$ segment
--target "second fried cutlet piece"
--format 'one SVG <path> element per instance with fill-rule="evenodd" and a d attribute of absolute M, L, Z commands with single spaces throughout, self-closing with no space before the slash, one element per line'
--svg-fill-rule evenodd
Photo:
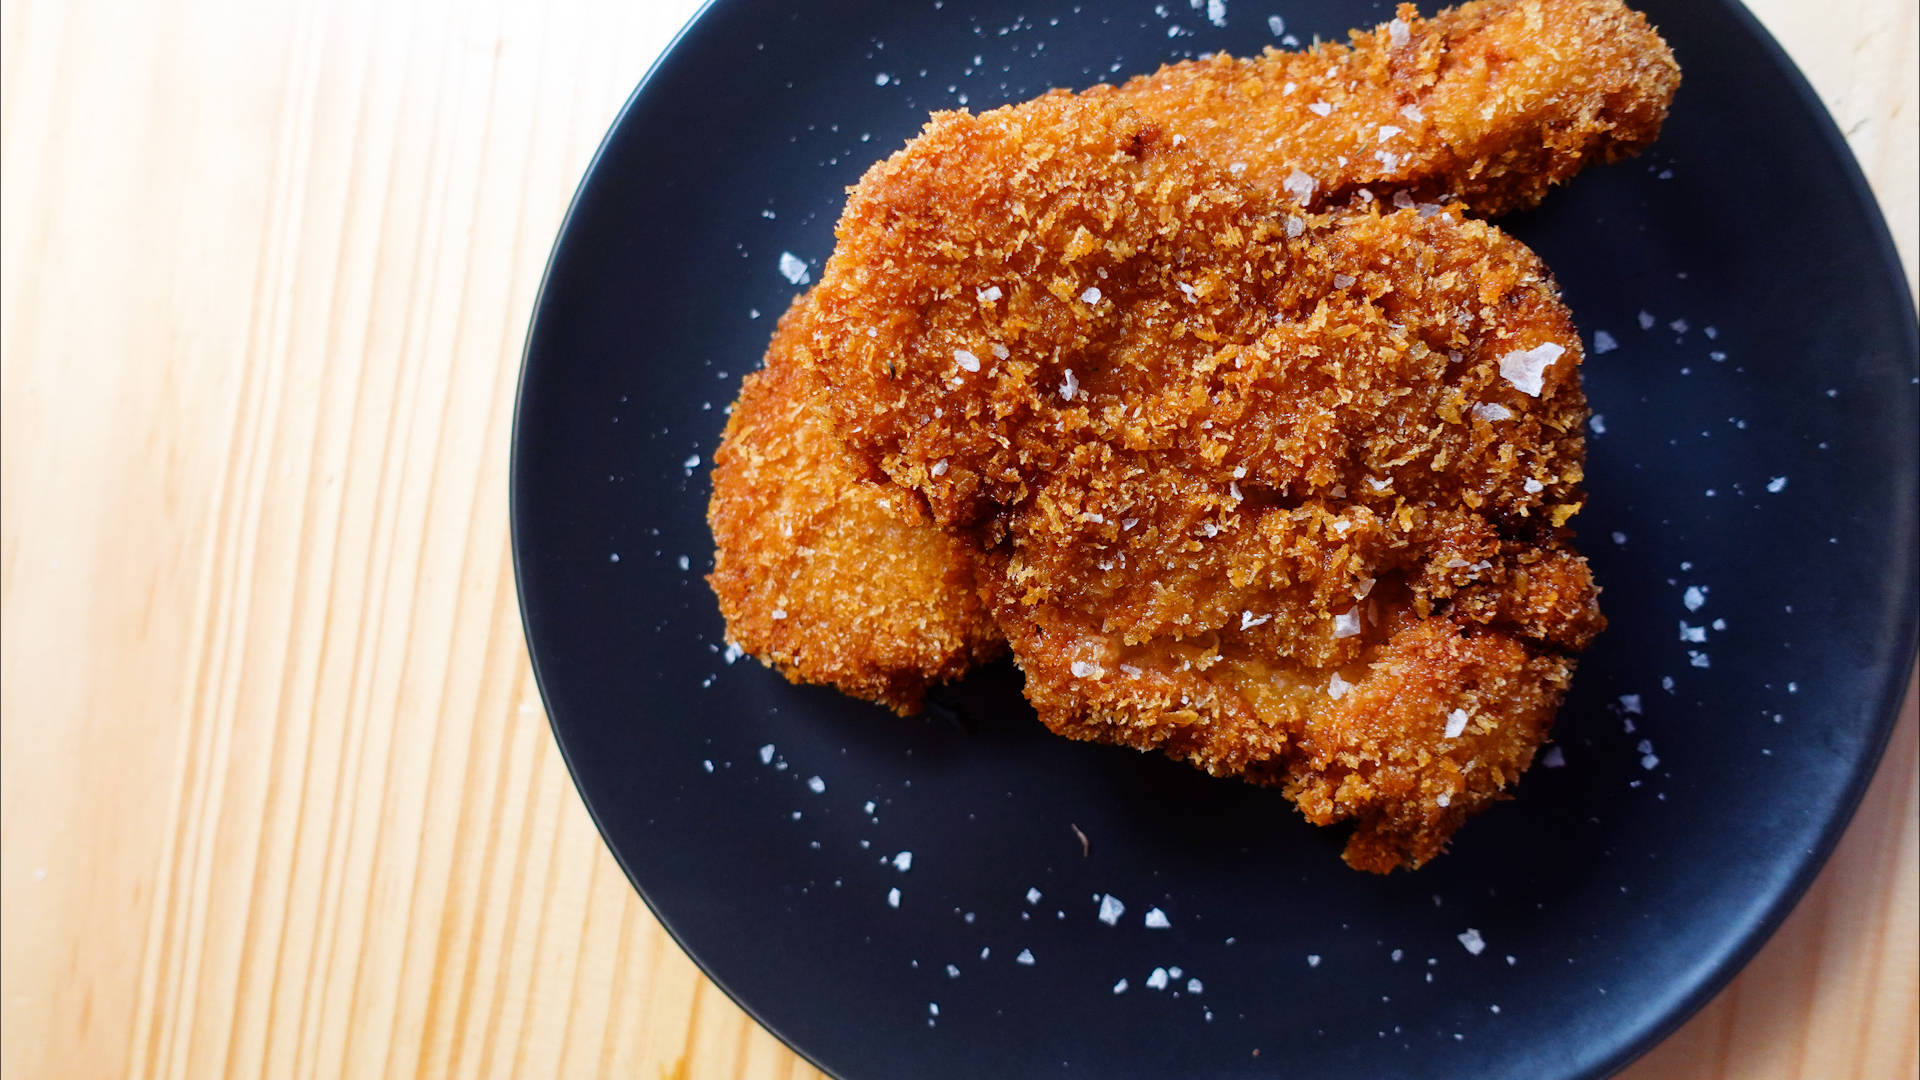
<path fill-rule="evenodd" d="M 709 578 L 725 618 L 729 642 L 797 681 L 824 682 L 907 715 L 919 710 L 926 686 L 956 677 L 1004 648 L 975 585 L 973 562 L 964 542 L 933 527 L 914 495 L 862 472 L 841 445 L 822 410 L 814 374 L 793 356 L 793 345 L 807 333 L 804 296 L 780 320 L 763 369 L 748 375 L 714 460 L 714 491 L 707 516 L 716 540 L 715 566 Z"/>
<path fill-rule="evenodd" d="M 1494 216 L 1530 207 L 1590 162 L 1619 160 L 1654 142 L 1681 77 L 1671 51 L 1643 16 L 1615 0 L 1476 0 L 1424 20 L 1410 3 L 1400 5 L 1395 21 L 1351 33 L 1351 45 L 1324 44 L 1303 53 L 1273 51 L 1249 60 L 1220 55 L 1173 65 L 1126 83 L 1113 95 L 1253 185 L 1289 194 L 1302 205 L 1344 202 L 1366 186 L 1382 198 L 1405 188 L 1414 199 L 1458 198 L 1474 215 Z"/>
<path fill-rule="evenodd" d="M 1577 651 L 1601 625 L 1590 576 L 1559 530 L 1581 501 L 1579 341 L 1538 258 L 1498 230 L 1443 213 L 1294 215 L 1110 101 L 1057 96 L 977 116 L 939 114 L 907 149 L 867 173 L 840 223 L 841 242 L 814 297 L 813 334 L 801 351 L 825 376 L 849 446 L 925 497 L 936 521 L 971 533 L 983 551 L 996 612 L 1042 719 L 1061 733 L 1166 750 L 1213 771 L 1281 783 L 1313 820 L 1360 819 L 1349 861 L 1378 871 L 1431 858 L 1464 815 L 1498 797 L 1539 746 Z"/>

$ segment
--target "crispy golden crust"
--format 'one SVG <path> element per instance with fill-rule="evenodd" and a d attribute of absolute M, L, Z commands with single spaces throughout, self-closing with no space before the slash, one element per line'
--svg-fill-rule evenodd
<path fill-rule="evenodd" d="M 715 567 L 709 578 L 727 622 L 729 641 L 796 681 L 826 683 L 908 715 L 919 709 L 927 685 L 954 678 L 1003 649 L 974 581 L 973 564 L 962 541 L 935 529 L 912 494 L 860 473 L 819 410 L 815 377 L 793 357 L 792 344 L 805 333 L 804 297 L 781 318 L 762 370 L 747 376 L 716 455 L 708 519 L 716 541 Z"/>
<path fill-rule="evenodd" d="M 1301 54 L 1272 51 L 1252 60 L 1218 56 L 1169 66 L 1127 83 L 1113 95 L 1223 165 L 1238 166 L 1245 181 L 1279 193 L 1291 186 L 1301 203 L 1342 202 L 1366 186 L 1383 199 L 1402 188 L 1418 199 L 1458 198 L 1475 214 L 1494 216 L 1530 206 L 1592 161 L 1610 161 L 1639 152 L 1656 138 L 1680 78 L 1672 53 L 1642 15 L 1613 0 L 1478 0 L 1424 19 L 1403 3 L 1394 22 L 1351 34 L 1351 45 L 1325 44 Z"/>
<path fill-rule="evenodd" d="M 1678 78 L 1670 54 L 1645 21 L 1613 0 L 1482 0 L 1424 21 L 1403 8 L 1409 44 L 1398 47 L 1390 25 L 1354 34 L 1354 44 L 1238 61 L 1223 56 L 1169 66 L 1120 88 L 1098 87 L 1086 93 L 1126 101 L 1170 127 L 1218 164 L 1242 163 L 1242 179 L 1280 193 L 1297 167 L 1314 180 L 1310 189 L 1293 184 L 1312 209 L 1347 200 L 1366 183 L 1428 199 L 1456 195 L 1469 212 L 1494 213 L 1530 204 L 1589 160 L 1620 157 L 1652 141 Z M 714 514 L 735 524 L 717 543 L 731 638 L 798 680 L 829 683 L 900 709 L 914 708 L 926 683 L 959 677 L 970 658 L 989 654 L 992 632 L 972 606 L 954 610 L 951 619 L 930 618 L 924 605 L 926 581 L 959 582 L 971 573 L 962 547 L 932 543 L 904 523 L 921 511 L 866 487 L 808 483 L 802 474 L 841 477 L 859 470 L 821 424 L 794 424 L 789 501 L 819 495 L 819 515 L 846 501 L 847 520 L 820 525 L 842 541 L 831 552 L 750 525 L 770 493 L 751 489 L 742 468 L 716 474 Z M 744 393 L 735 408 L 735 428 L 776 432 L 798 406 L 799 381 L 784 375 L 769 378 L 781 392 Z M 857 564 L 914 567 L 911 575 L 865 578 L 861 598 L 790 586 L 795 581 L 833 582 Z M 777 627 L 754 603 L 779 593 L 789 618 Z M 784 342 L 776 339 L 769 364 L 785 363 Z M 1383 123 L 1402 129 L 1384 141 L 1378 137 Z M 1307 107 L 1323 100 L 1329 108 L 1324 118 Z"/>
<path fill-rule="evenodd" d="M 1312 820 L 1361 819 L 1349 861 L 1377 871 L 1430 858 L 1465 814 L 1496 796 L 1531 759 L 1566 683 L 1568 659 L 1600 626 L 1591 578 L 1558 533 L 1581 499 L 1579 341 L 1539 260 L 1499 230 L 1440 211 L 1297 216 L 1108 99 L 1057 95 L 979 116 L 939 114 L 907 149 L 871 170 L 851 198 L 799 352 L 824 375 L 848 445 L 923 497 L 941 525 L 969 532 L 983 551 L 993 605 L 1043 721 L 1065 734 L 1165 749 L 1211 770 L 1281 783 Z M 1454 710 L 1485 733 L 1432 752 Z M 1546 361 L 1530 382 L 1525 357 Z"/>

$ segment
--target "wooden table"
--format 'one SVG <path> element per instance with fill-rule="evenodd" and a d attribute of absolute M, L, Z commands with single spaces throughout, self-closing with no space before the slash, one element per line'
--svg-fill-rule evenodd
<path fill-rule="evenodd" d="M 816 1075 L 706 982 L 640 904 L 599 841 L 558 759 L 529 676 L 509 569 L 505 473 L 517 356 L 543 262 L 572 188 L 621 101 L 691 7 L 690 0 L 585 0 L 557 13 L 531 0 L 391 0 L 250 4 L 197 0 L 5 0 L 0 9 L 0 431 L 4 431 L 0 787 L 0 1065 L 7 1077 L 615 1075 L 760 1078 Z M 1835 858 L 1772 944 L 1716 1002 L 1629 1073 L 1633 1077 L 1912 1077 L 1916 1068 L 1917 753 L 1911 700 L 1878 779 Z M 1912 279 L 1916 228 L 1916 0 L 1763 0 L 1755 5 L 1823 92 L 1889 210 Z"/>

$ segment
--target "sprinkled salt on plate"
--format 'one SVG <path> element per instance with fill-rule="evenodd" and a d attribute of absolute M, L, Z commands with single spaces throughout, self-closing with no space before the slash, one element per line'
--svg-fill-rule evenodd
<path fill-rule="evenodd" d="M 1486 944 L 1479 931 L 1473 928 L 1469 928 L 1455 936 L 1470 955 L 1478 956 L 1484 951 Z"/>
<path fill-rule="evenodd" d="M 1143 919 L 1144 926 L 1149 929 L 1165 929 L 1170 928 L 1171 924 L 1166 914 L 1158 906 L 1148 910 Z"/>
<path fill-rule="evenodd" d="M 778 266 L 779 273 L 791 283 L 797 285 L 808 283 L 811 279 L 809 268 L 806 262 L 789 252 L 784 251 L 779 255 Z"/>

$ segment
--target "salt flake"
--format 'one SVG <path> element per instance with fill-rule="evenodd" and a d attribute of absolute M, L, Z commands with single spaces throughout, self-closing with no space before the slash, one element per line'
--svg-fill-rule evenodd
<path fill-rule="evenodd" d="M 1516 350 L 1501 357 L 1499 364 L 1501 376 L 1518 390 L 1532 397 L 1539 397 L 1542 391 L 1544 373 L 1565 351 L 1564 347 L 1552 342 L 1546 342 L 1528 350 Z"/>

